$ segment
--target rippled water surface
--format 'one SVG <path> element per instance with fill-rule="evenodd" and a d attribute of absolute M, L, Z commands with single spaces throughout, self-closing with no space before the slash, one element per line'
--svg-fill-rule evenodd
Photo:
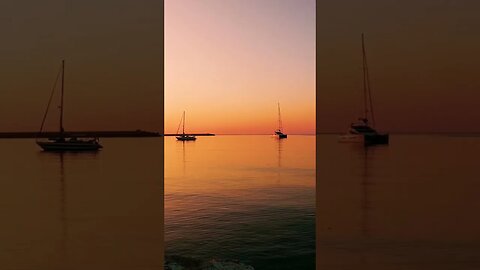
<path fill-rule="evenodd" d="M 215 137 L 200 137 L 194 142 L 179 142 L 172 138 L 165 138 L 165 221 L 166 255 L 174 255 L 206 260 L 213 258 L 242 261 L 260 269 L 315 269 L 315 136 L 289 136 L 288 139 L 280 140 L 270 136 L 217 136 Z"/>
<path fill-rule="evenodd" d="M 104 149 L 96 154 L 88 153 L 49 153 L 40 151 L 34 140 L 27 139 L 17 140 L 0 140 L 0 207 L 1 211 L 0 234 L 0 269 L 50 270 L 81 269 L 163 269 L 162 256 L 163 223 L 162 216 L 163 207 L 161 169 L 162 140 L 158 138 L 139 138 L 125 139 L 101 139 Z"/>
<path fill-rule="evenodd" d="M 329 135 L 320 135 L 318 141 L 317 166 L 318 170 L 317 195 L 317 269 L 342 270 L 404 270 L 480 269 L 480 216 L 477 209 L 480 204 L 480 172 L 479 168 L 480 137 L 466 136 L 390 135 L 390 146 L 382 146 L 365 148 L 354 145 L 337 143 L 337 136 Z"/>

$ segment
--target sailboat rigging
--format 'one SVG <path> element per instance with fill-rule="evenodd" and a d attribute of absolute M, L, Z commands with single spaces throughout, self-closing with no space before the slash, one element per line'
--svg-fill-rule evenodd
<path fill-rule="evenodd" d="M 363 103 L 364 115 L 358 119 L 360 122 L 351 124 L 349 132 L 347 134 L 340 136 L 339 142 L 345 142 L 364 143 L 365 145 L 384 144 L 389 144 L 389 133 L 383 134 L 378 132 L 374 129 L 375 125 L 375 120 L 374 116 L 372 99 L 369 75 L 369 71 L 367 61 L 365 44 L 364 39 L 364 35 L 362 32 L 361 39 L 362 45 L 363 67 Z M 372 126 L 369 125 L 369 116 L 372 121 Z"/>
<path fill-rule="evenodd" d="M 283 127 L 281 117 L 280 105 L 278 102 L 278 118 L 279 124 L 278 128 L 275 132 L 279 139 L 287 138 L 287 134 L 284 134 L 283 131 Z"/>
<path fill-rule="evenodd" d="M 36 143 L 45 151 L 96 151 L 102 148 L 102 144 L 101 146 L 98 138 L 86 139 L 82 140 L 77 138 L 73 136 L 67 136 L 63 124 L 64 101 L 65 71 L 65 60 L 62 60 L 61 72 L 58 74 L 51 93 L 44 116 L 41 125 L 40 129 L 38 134 L 40 135 L 42 132 L 49 109 L 55 90 L 59 78 L 61 73 L 61 99 L 59 109 L 60 109 L 59 126 L 59 132 L 58 137 L 54 138 L 50 138 L 46 141 L 42 141 L 37 138 L 40 136 L 37 136 Z"/>
<path fill-rule="evenodd" d="M 180 141 L 192 141 L 196 140 L 196 137 L 194 135 L 190 135 L 185 133 L 185 112 L 184 110 L 182 117 L 182 118 L 176 133 L 179 134 L 178 131 L 179 133 L 180 126 L 182 126 L 182 134 L 178 136 L 176 136 L 176 139 Z"/>

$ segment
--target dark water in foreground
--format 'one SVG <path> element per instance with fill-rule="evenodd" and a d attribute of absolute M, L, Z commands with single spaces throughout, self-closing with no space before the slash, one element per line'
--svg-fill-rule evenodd
<path fill-rule="evenodd" d="M 42 152 L 32 139 L 11 140 L 0 140 L 0 216 L 0 269 L 44 270 L 87 269 L 163 269 L 162 256 L 163 223 L 162 216 L 163 206 L 161 172 L 161 157 L 162 141 L 157 138 L 142 139 L 102 139 L 105 148 L 97 154 L 85 153 L 67 153 L 63 154 Z"/>
<path fill-rule="evenodd" d="M 317 269 L 340 270 L 392 270 L 403 269 L 407 270 L 480 269 L 480 217 L 479 213 L 480 199 L 480 137 L 392 135 L 390 146 L 368 148 L 336 143 L 336 136 L 323 135 L 318 137 L 317 221 Z"/>
<path fill-rule="evenodd" d="M 317 253 L 317 269 L 420 270 L 480 269 L 480 168 L 479 163 L 480 137 L 392 135 L 390 146 L 367 148 L 337 143 L 336 136 L 324 135 L 317 137 L 318 154 L 316 158 L 318 177 L 315 184 L 315 137 L 292 136 L 282 142 L 267 136 L 222 136 L 198 139 L 195 143 L 178 143 L 172 138 L 167 138 L 165 144 L 165 222 L 166 254 L 205 259 L 217 258 L 239 260 L 253 265 L 258 269 L 313 269 L 315 248 Z M 54 154 L 41 152 L 32 139 L 0 140 L 0 269 L 162 269 L 163 209 L 160 154 L 163 144 L 159 138 L 131 139 L 103 139 L 104 149 L 96 154 Z M 316 191 L 316 244 L 315 239 L 315 187 Z"/>
<path fill-rule="evenodd" d="M 213 258 L 236 260 L 247 263 L 258 269 L 315 269 L 315 136 L 290 136 L 285 140 L 279 140 L 270 136 L 217 136 L 215 137 L 200 137 L 194 142 L 179 143 L 173 138 L 166 138 L 165 145 L 165 221 L 166 255 L 177 255 L 207 260 Z"/>

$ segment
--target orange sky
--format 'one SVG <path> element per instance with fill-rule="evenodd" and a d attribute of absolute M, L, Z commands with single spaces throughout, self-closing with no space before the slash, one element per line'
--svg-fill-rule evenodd
<path fill-rule="evenodd" d="M 480 59 L 480 17 L 477 13 L 480 9 L 480 1 L 447 1 L 429 0 L 415 1 L 369 0 L 363 1 L 349 0 L 319 1 L 320 5 L 317 13 L 319 40 L 317 51 L 319 59 L 317 69 L 318 97 L 317 101 L 319 132 L 339 132 L 346 131 L 350 123 L 358 117 L 361 110 L 362 68 L 361 33 L 365 32 L 369 68 L 376 122 L 378 129 L 393 132 L 480 132 L 480 112 L 478 108 L 480 99 L 480 78 L 478 74 Z"/>
<path fill-rule="evenodd" d="M 315 127 L 315 2 L 311 0 L 268 0 L 258 1 L 250 0 L 234 1 L 212 0 L 165 0 L 165 132 L 176 132 L 183 110 L 187 111 L 187 132 L 211 132 L 219 134 L 272 134 L 277 125 L 277 101 L 281 104 L 283 125 L 287 133 L 314 134 Z"/>
<path fill-rule="evenodd" d="M 354 0 L 320 1 L 317 15 L 314 0 L 165 0 L 165 82 L 161 81 L 161 40 L 162 19 L 159 13 L 161 1 L 141 0 L 68 1 L 58 0 L 5 2 L 0 9 L 0 63 L 0 131 L 36 131 L 39 127 L 52 84 L 62 58 L 67 60 L 65 111 L 65 129 L 70 130 L 161 130 L 161 121 L 164 116 L 166 132 L 175 132 L 183 110 L 187 110 L 187 131 L 195 132 L 271 134 L 277 125 L 277 102 L 281 103 L 285 131 L 290 134 L 313 133 L 316 119 L 320 132 L 344 132 L 360 112 L 361 62 L 360 33 L 365 32 L 377 128 L 392 132 L 480 132 L 480 115 L 478 108 L 480 81 L 478 74 L 480 37 L 477 33 L 480 26 L 480 1 L 418 1 Z M 162 83 L 165 87 L 165 117 L 160 106 Z M 47 129 L 55 129 L 58 121 L 52 114 L 47 123 Z M 315 18 L 318 18 L 318 45 L 315 53 Z M 315 79 L 315 56 L 318 60 L 317 79 Z M 315 83 L 320 91 L 315 95 Z"/>
<path fill-rule="evenodd" d="M 0 46 L 0 131 L 34 131 L 38 130 L 55 77 L 62 59 L 66 59 L 66 84 L 64 117 L 66 130 L 132 130 L 139 129 L 160 131 L 162 114 L 161 101 L 161 28 L 165 29 L 165 124 L 167 132 L 175 132 L 183 110 L 187 110 L 187 130 L 194 132 L 235 133 L 272 133 L 277 126 L 277 102 L 281 102 L 285 131 L 289 133 L 314 133 L 315 120 L 314 58 L 315 52 L 315 12 L 313 0 L 244 0 L 234 1 L 212 0 L 166 0 L 164 26 L 160 14 L 162 1 L 141 0 L 135 1 L 126 0 L 80 1 L 47 0 L 43 1 L 26 0 L 5 2 L 0 9 L 0 31 L 2 35 Z M 46 130 L 58 129 L 58 103 L 54 103 L 46 124 Z"/>
<path fill-rule="evenodd" d="M 159 74 L 161 70 L 161 50 L 162 40 L 159 34 L 163 26 L 160 13 L 162 1 L 140 0 L 105 0 L 101 1 L 87 0 L 48 0 L 42 1 L 27 0 L 23 1 L 5 1 L 0 4 L 0 32 L 2 36 L 0 46 L 0 131 L 38 131 L 51 89 L 62 60 L 66 59 L 65 106 L 65 130 L 133 130 L 138 129 L 161 130 L 162 107 L 158 105 L 162 99 L 161 87 L 163 83 Z M 58 111 L 54 103 L 46 125 L 46 129 L 53 130 L 58 129 Z"/>

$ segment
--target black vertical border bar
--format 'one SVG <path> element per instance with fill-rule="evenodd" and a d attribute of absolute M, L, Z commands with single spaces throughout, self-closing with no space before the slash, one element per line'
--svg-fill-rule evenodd
<path fill-rule="evenodd" d="M 160 132 L 161 136 L 159 138 L 161 147 L 159 155 L 160 155 L 160 161 L 159 168 L 161 177 L 160 181 L 161 189 L 161 195 L 160 193 L 162 203 L 161 208 L 161 225 L 162 223 L 161 234 L 160 255 L 159 253 L 162 270 L 164 267 L 165 241 L 165 212 L 164 208 L 165 204 L 164 187 L 164 163 L 165 165 L 164 158 L 164 116 L 165 118 L 164 109 L 164 97 L 165 93 L 164 88 L 164 75 L 165 71 L 164 66 L 164 28 L 165 24 L 164 23 L 164 7 L 165 5 L 164 0 L 160 0 L 160 7 L 159 14 L 160 12 L 161 29 L 159 34 L 161 39 L 160 46 L 160 66 L 159 70 L 160 82 L 161 83 L 159 91 L 160 91 L 160 98 L 159 103 L 161 115 L 159 124 L 160 128 Z"/>
<path fill-rule="evenodd" d="M 320 195 L 318 187 L 319 180 L 319 170 L 320 166 L 319 161 L 319 155 L 321 150 L 319 146 L 319 136 L 320 124 L 319 120 L 320 110 L 319 103 L 320 105 L 319 94 L 320 90 L 319 75 L 320 69 L 319 62 L 320 64 L 318 44 L 320 43 L 319 37 L 320 13 L 320 0 L 316 0 L 315 7 L 315 19 L 316 23 L 315 32 L 315 88 L 316 96 L 315 100 L 316 120 L 315 142 L 316 146 L 315 156 L 316 160 L 315 162 L 316 170 L 316 207 L 315 222 L 316 228 L 315 232 L 316 252 L 316 269 L 319 270 L 320 255 L 318 247 L 319 247 L 319 232 L 318 228 L 320 223 L 318 210 L 319 210 L 318 204 Z"/>

